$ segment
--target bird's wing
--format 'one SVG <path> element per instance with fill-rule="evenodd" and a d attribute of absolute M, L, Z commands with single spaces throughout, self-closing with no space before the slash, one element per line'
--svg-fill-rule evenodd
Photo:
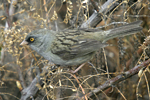
<path fill-rule="evenodd" d="M 103 47 L 107 46 L 109 44 L 102 43 L 99 41 L 93 40 L 95 39 L 87 38 L 85 40 L 82 34 L 83 31 L 81 31 L 77 30 L 77 31 L 72 30 L 70 31 L 68 33 L 68 31 L 57 34 L 57 38 L 55 39 L 58 39 L 54 41 L 51 46 L 51 51 L 54 55 L 55 54 L 65 60 L 68 60 L 73 59 L 79 57 L 90 55 L 94 53 L 96 51 Z"/>

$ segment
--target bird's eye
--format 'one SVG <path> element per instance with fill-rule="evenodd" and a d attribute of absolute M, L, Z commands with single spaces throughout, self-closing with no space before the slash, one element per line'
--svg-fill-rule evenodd
<path fill-rule="evenodd" d="M 30 41 L 33 42 L 34 40 L 34 38 L 30 38 Z"/>

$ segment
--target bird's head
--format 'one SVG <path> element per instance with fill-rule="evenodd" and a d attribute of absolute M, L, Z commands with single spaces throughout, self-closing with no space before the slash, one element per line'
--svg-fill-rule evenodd
<path fill-rule="evenodd" d="M 49 40 L 49 37 L 48 39 L 50 32 L 51 34 L 51 31 L 46 29 L 40 29 L 38 30 L 33 31 L 27 35 L 25 39 L 24 39 L 20 45 L 29 45 L 33 50 L 37 51 L 37 52 L 43 48 L 43 46 L 46 46 L 44 45 L 48 42 L 45 42 Z"/>

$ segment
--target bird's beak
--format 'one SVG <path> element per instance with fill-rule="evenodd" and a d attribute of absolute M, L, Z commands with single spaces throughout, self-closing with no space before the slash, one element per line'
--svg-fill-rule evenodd
<path fill-rule="evenodd" d="M 28 42 L 24 40 L 19 44 L 22 45 L 27 45 L 28 43 Z"/>

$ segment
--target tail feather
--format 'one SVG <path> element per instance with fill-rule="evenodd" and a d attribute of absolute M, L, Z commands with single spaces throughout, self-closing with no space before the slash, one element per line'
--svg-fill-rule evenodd
<path fill-rule="evenodd" d="M 121 37 L 129 35 L 134 34 L 141 31 L 143 28 L 140 26 L 142 22 L 140 19 L 139 21 L 137 21 L 124 25 L 121 26 L 113 29 L 108 30 L 108 33 L 105 37 L 104 41 L 102 42 L 108 41 L 106 40 L 112 39 L 117 37 Z"/>

